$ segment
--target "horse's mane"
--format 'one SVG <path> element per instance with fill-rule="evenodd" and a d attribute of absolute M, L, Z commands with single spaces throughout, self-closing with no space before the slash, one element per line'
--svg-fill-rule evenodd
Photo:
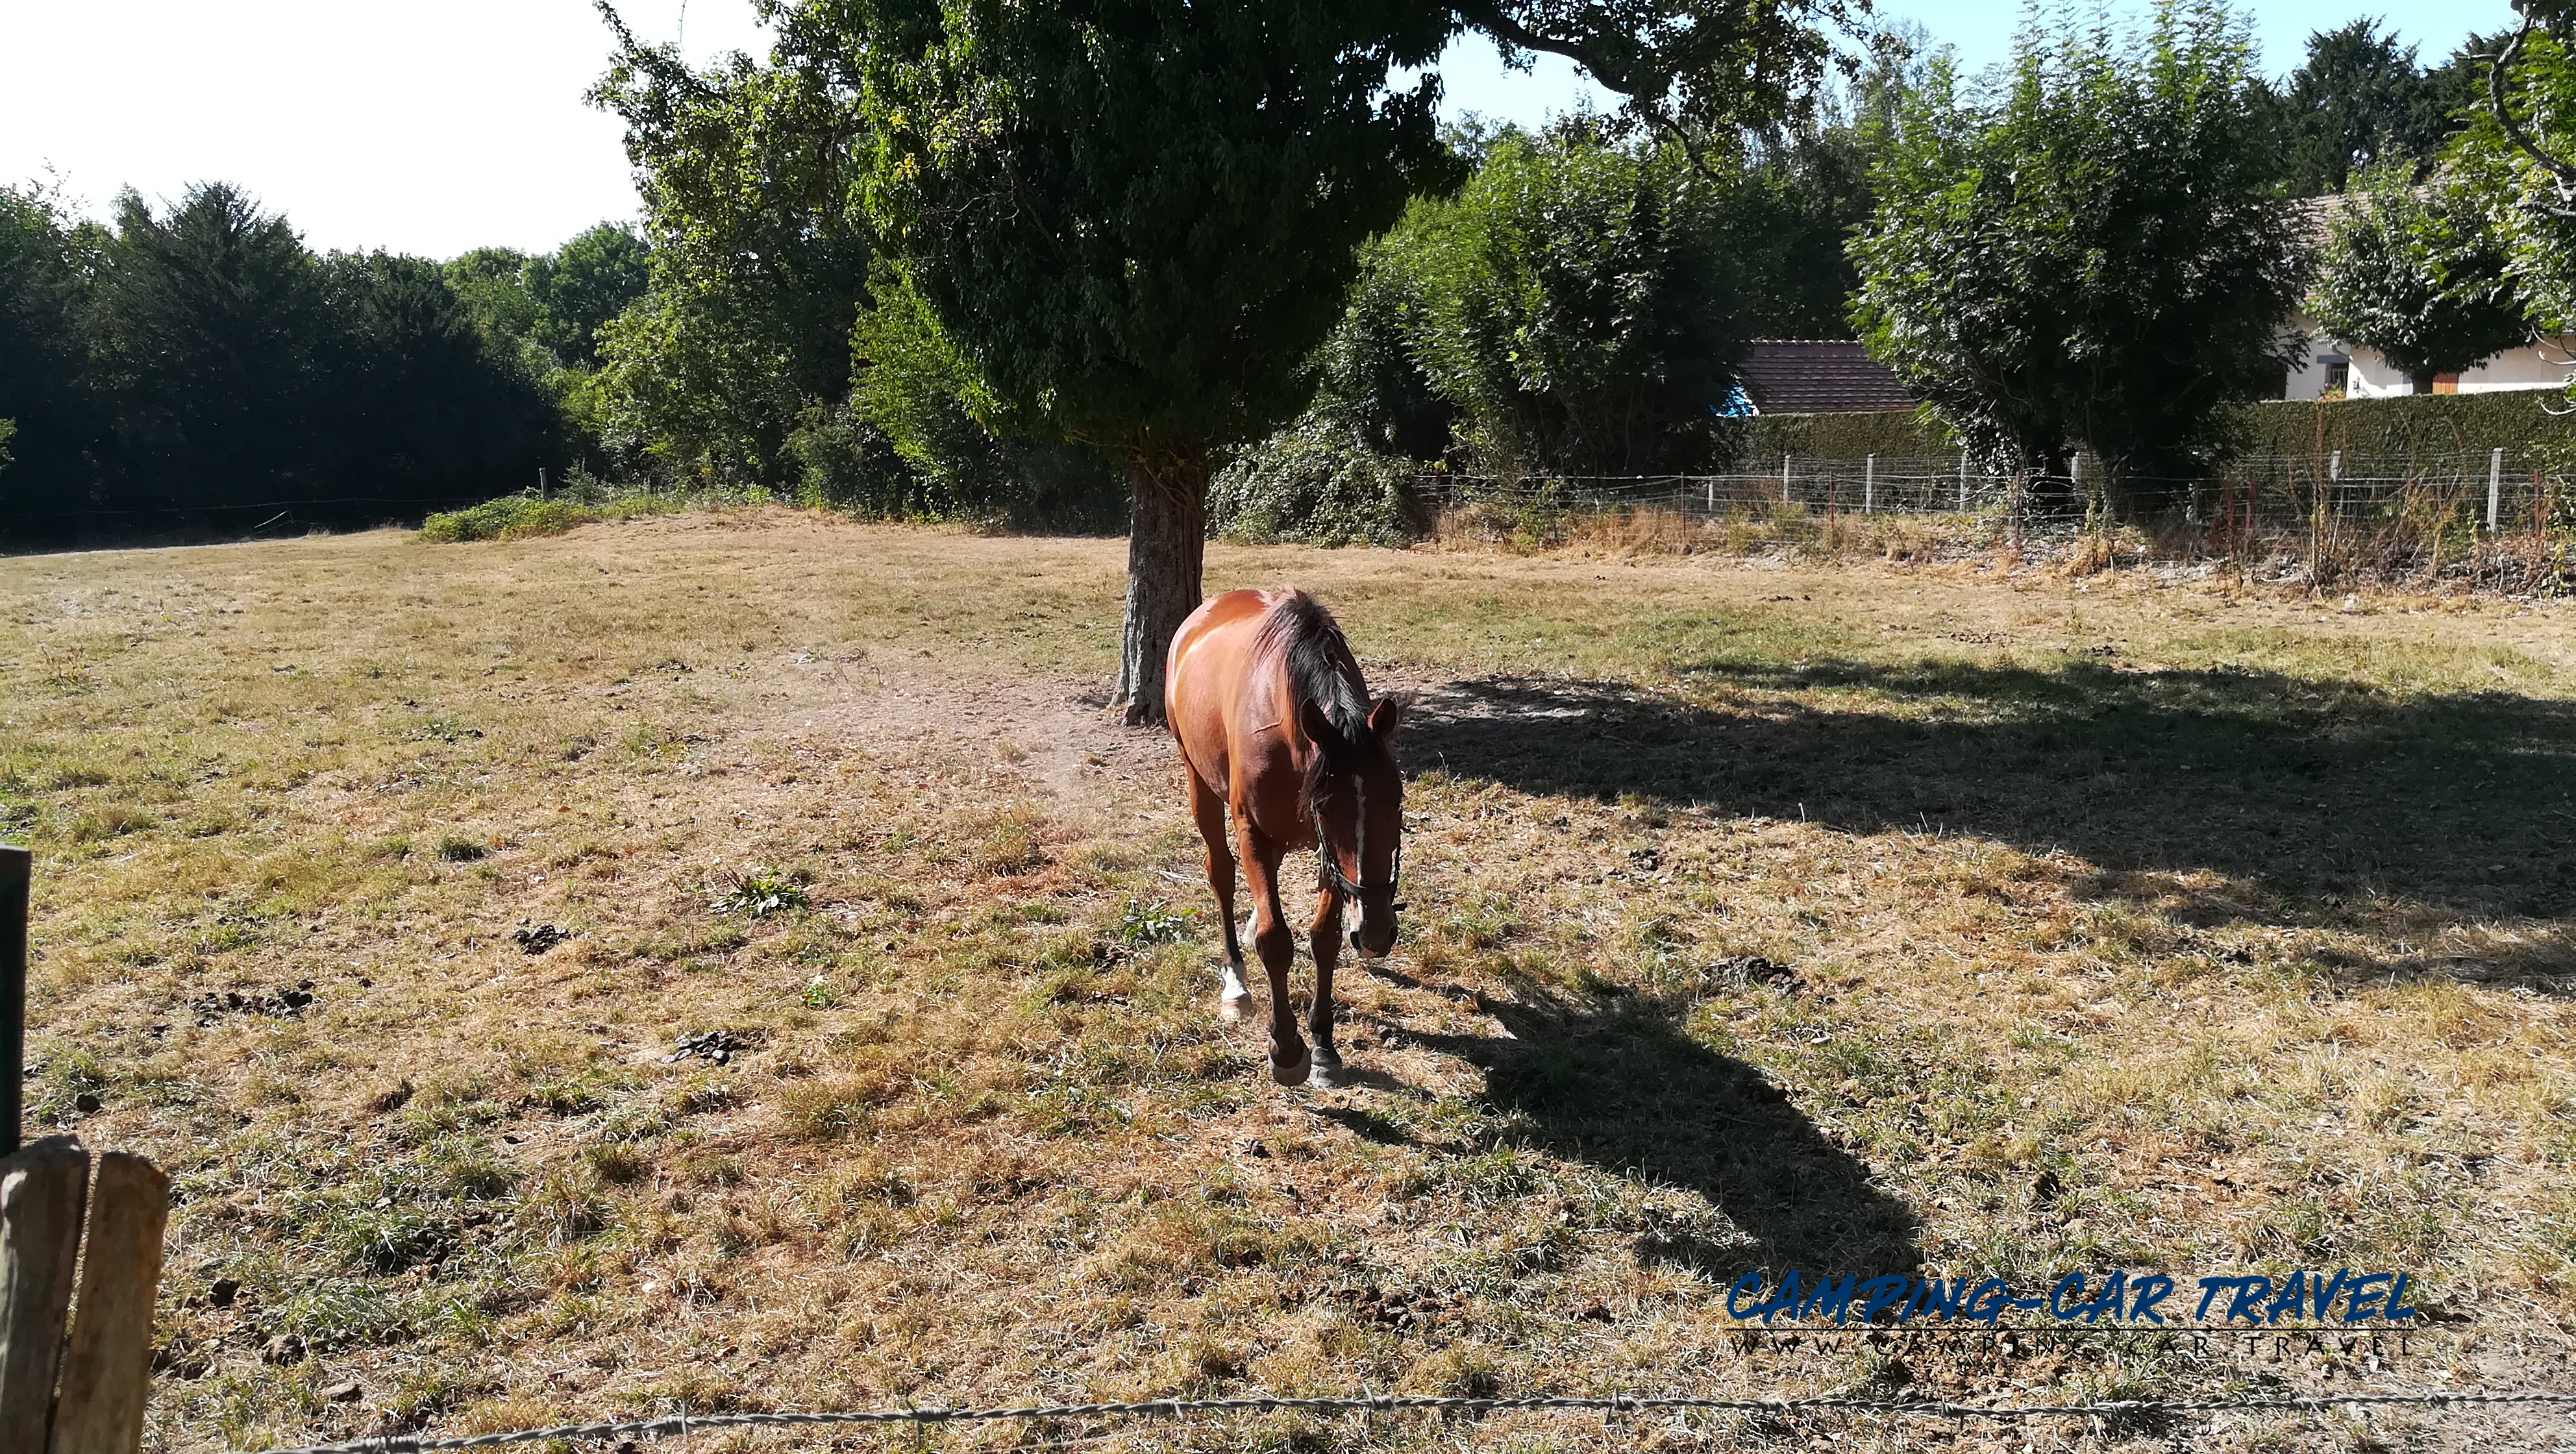
<path fill-rule="evenodd" d="M 1259 628 L 1258 645 L 1281 651 L 1291 688 L 1290 713 L 1300 712 L 1309 701 L 1319 706 L 1347 745 L 1357 745 L 1366 739 L 1370 706 L 1360 669 L 1340 628 L 1322 604 L 1301 590 L 1289 589 L 1271 602 Z"/>

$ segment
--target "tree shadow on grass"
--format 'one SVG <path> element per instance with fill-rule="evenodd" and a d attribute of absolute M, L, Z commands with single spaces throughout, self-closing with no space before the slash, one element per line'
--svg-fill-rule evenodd
<path fill-rule="evenodd" d="M 1918 1221 L 1909 1206 L 1875 1186 L 1866 1165 L 1809 1121 L 1758 1069 L 1694 1042 L 1657 1001 L 1603 986 L 1575 1000 L 1522 985 L 1512 1001 L 1479 996 L 1479 1008 L 1499 1021 L 1506 1033 L 1489 1036 L 1391 1032 L 1426 1048 L 1459 1057 L 1486 1072 L 1485 1101 L 1508 1116 L 1509 1134 L 1548 1154 L 1701 1195 L 1732 1223 L 1739 1237 L 1712 1235 L 1717 1229 L 1676 1226 L 1648 1232 L 1637 1245 L 1641 1260 L 1684 1266 L 1724 1285 L 1756 1269 L 1809 1268 L 1864 1273 L 1911 1271 L 1919 1264 Z"/>
<path fill-rule="evenodd" d="M 1791 668 L 1714 664 L 1684 674 L 1722 694 L 1708 707 L 1610 682 L 1491 679 L 1454 682 L 1427 694 L 1408 733 L 1411 762 L 1535 793 L 1646 800 L 1721 813 L 1813 821 L 1851 832 L 1959 830 L 2037 852 L 2067 849 L 2101 871 L 2069 888 L 2088 898 L 2173 894 L 2171 881 L 2144 886 L 2133 876 L 2213 869 L 2231 884 L 2175 912 L 2184 922 L 2309 922 L 2364 905 L 2410 917 L 2424 930 L 2494 918 L 2563 919 L 2576 914 L 2576 859 L 2561 850 L 2576 823 L 2576 704 L 2495 693 L 2406 698 L 2359 686 L 2239 670 L 2127 671 L 2088 661 L 2053 670 L 1940 663 L 1895 667 L 1836 661 Z"/>

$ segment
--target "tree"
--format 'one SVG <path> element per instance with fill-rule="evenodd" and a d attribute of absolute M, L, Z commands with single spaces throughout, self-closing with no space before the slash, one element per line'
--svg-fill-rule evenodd
<path fill-rule="evenodd" d="M 0 417 L 15 422 L 14 465 L 7 490 L 0 493 L 0 530 L 11 530 L 34 517 L 69 510 L 95 486 L 97 437 L 106 422 L 91 386 L 87 344 L 82 325 L 94 248 L 66 224 L 51 194 L 39 190 L 0 188 Z"/>
<path fill-rule="evenodd" d="M 1055 433 L 1109 452 L 1128 472 L 1132 490 L 1128 601 L 1117 694 L 1131 721 L 1159 720 L 1163 646 L 1200 597 L 1207 481 L 1219 447 L 1262 434 L 1299 406 L 1299 365 L 1336 319 L 1360 241 L 1393 221 L 1409 195 L 1445 180 L 1453 163 L 1435 134 L 1436 84 L 1383 93 L 1390 67 L 1430 61 L 1450 29 L 1446 15 L 1348 0 L 1114 1 L 1026 7 L 865 0 L 797 13 L 788 41 L 854 61 L 868 129 L 867 210 L 882 242 L 994 398 Z"/>
<path fill-rule="evenodd" d="M 601 10 L 621 40 L 612 68 L 591 98 L 626 121 L 626 147 L 644 199 L 649 292 L 595 329 L 610 430 L 662 460 L 675 473 L 720 484 L 782 486 L 801 468 L 788 440 L 812 411 L 841 407 L 850 387 L 850 332 L 866 297 L 871 251 L 866 224 L 849 206 L 860 124 L 849 101 L 847 69 L 831 64 L 760 65 L 739 54 L 704 73 L 692 71 L 672 48 L 641 46 L 602 0 Z"/>
<path fill-rule="evenodd" d="M 2382 33 L 2379 20 L 2365 17 L 2309 36 L 2304 64 L 2291 72 L 2280 92 L 2263 91 L 2281 143 L 2283 173 L 2295 196 L 2341 193 L 2352 177 L 2399 160 L 2426 165 L 2454 128 L 2451 115 L 2461 99 L 2454 74 L 2420 68 L 2415 47 L 2400 44 L 2393 32 Z"/>
<path fill-rule="evenodd" d="M 2479 201 L 2447 180 L 2420 188 L 2410 185 L 2410 170 L 2401 166 L 2371 172 L 2332 215 L 2309 308 L 2328 334 L 2376 350 L 2407 375 L 2417 393 L 2431 393 L 2436 374 L 2458 372 L 2528 340 L 2532 333 L 2520 295 L 2506 275 L 2508 261 L 2501 241 L 2488 227 Z"/>
<path fill-rule="evenodd" d="M 1995 96 L 1969 99 L 1944 67 L 1902 121 L 1897 141 L 1872 179 L 1883 201 L 1853 249 L 1864 278 L 1854 317 L 1868 346 L 1994 469 L 2031 474 L 2062 493 L 2070 445 L 2087 445 L 2110 467 L 2113 504 L 2131 512 L 2174 505 L 2178 481 L 2199 475 L 2222 446 L 2223 406 L 2260 395 L 2296 351 L 2278 330 L 2302 290 L 2302 259 L 2271 182 L 2271 153 L 2254 110 L 2251 48 L 2244 26 L 2215 0 L 2160 0 L 2145 27 L 2119 36 L 2098 29 L 2026 29 Z"/>
<path fill-rule="evenodd" d="M 107 389 L 114 398 L 126 508 L 154 505 L 173 511 L 315 497 L 322 493 L 313 417 L 321 372 L 314 343 L 328 328 L 321 270 L 283 217 L 262 211 L 247 193 L 223 182 L 190 186 L 179 204 L 161 216 L 131 190 L 121 196 L 95 303 L 96 341 Z"/>
<path fill-rule="evenodd" d="M 1893 139 L 1897 118 L 1942 51 L 1918 26 L 1901 22 L 1869 33 L 1856 72 L 1841 84 L 1815 92 L 1809 110 L 1786 125 L 1754 129 L 1743 162 L 1728 173 L 1713 202 L 1722 253 L 1734 281 L 1736 319 L 1747 338 L 1851 338 L 1850 306 L 1860 279 L 1845 244 L 1867 222 L 1876 202 L 1868 176 Z"/>
<path fill-rule="evenodd" d="M 441 271 L 450 289 L 461 301 L 479 329 L 506 351 L 516 352 L 537 329 L 541 308 L 525 282 L 531 255 L 512 248 L 487 247 L 470 250 L 447 262 Z"/>
<path fill-rule="evenodd" d="M 2446 163 L 2484 208 L 2486 224 L 2502 244 L 2508 277 L 2524 299 L 2533 322 L 2546 331 L 2563 332 L 2576 325 L 2576 50 L 2576 15 L 2563 5 L 2534 0 L 2523 6 L 2524 22 L 2493 53 L 2483 103 L 2446 153 Z"/>
<path fill-rule="evenodd" d="M 1411 252 L 1427 296 L 1415 352 L 1440 393 L 1459 407 L 1479 449 L 1498 464 L 1571 474 L 1616 475 L 1711 468 L 1727 452 L 1713 408 L 1729 397 L 1738 345 L 1728 259 L 1720 248 L 1714 185 L 1672 146 L 1616 146 L 1578 117 L 1543 139 L 1506 136 L 1454 203 L 1420 202 L 1397 242 Z"/>
<path fill-rule="evenodd" d="M 528 335 L 566 367 L 588 368 L 596 365 L 599 331 L 646 292 L 650 283 L 648 243 L 628 227 L 604 222 L 572 238 L 555 253 L 528 259 L 524 266 L 524 289 L 535 311 Z"/>
<path fill-rule="evenodd" d="M 311 341 L 319 376 L 309 417 L 317 468 L 335 492 L 424 501 L 470 501 L 534 484 L 541 468 L 560 477 L 566 457 L 560 420 L 547 393 L 510 353 L 485 337 L 435 261 L 381 253 L 333 254 L 320 267 L 327 332 Z"/>
<path fill-rule="evenodd" d="M 1024 8 L 989 0 L 812 2 L 786 17 L 781 49 L 814 69 L 852 75 L 866 124 L 866 210 L 885 246 L 992 394 L 1050 431 L 1103 448 L 1126 466 L 1132 488 L 1128 599 L 1117 694 L 1132 721 L 1158 717 L 1163 645 L 1199 597 L 1207 479 L 1218 449 L 1258 437 L 1301 403 L 1300 365 L 1337 317 L 1359 243 L 1394 220 L 1408 195 L 1452 182 L 1456 172 L 1433 127 L 1436 81 L 1389 89 L 1392 68 L 1429 63 L 1452 34 L 1472 24 L 1515 52 L 1539 48 L 1568 54 L 1631 101 L 1632 116 L 1680 136 L 1767 107 L 1812 72 L 1823 43 L 1802 25 L 1814 7 L 1729 0 L 1638 0 L 1577 7 L 1498 0 L 1452 8 L 1339 0 L 1095 0 Z"/>

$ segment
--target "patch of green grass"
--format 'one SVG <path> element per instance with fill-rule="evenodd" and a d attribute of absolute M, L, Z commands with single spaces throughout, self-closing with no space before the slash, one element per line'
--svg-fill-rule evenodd
<path fill-rule="evenodd" d="M 757 919 L 805 910 L 810 904 L 808 889 L 810 878 L 763 869 L 737 871 L 706 895 L 711 912 Z"/>

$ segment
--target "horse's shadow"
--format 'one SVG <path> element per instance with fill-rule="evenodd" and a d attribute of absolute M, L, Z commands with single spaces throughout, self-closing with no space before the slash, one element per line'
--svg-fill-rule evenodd
<path fill-rule="evenodd" d="M 1394 1031 L 1392 1036 L 1467 1061 L 1485 1072 L 1484 1100 L 1505 1116 L 1506 1134 L 1549 1154 L 1664 1187 L 1696 1193 L 1725 1217 L 1734 1232 L 1685 1217 L 1642 1227 L 1636 1247 L 1640 1260 L 1684 1267 L 1724 1284 L 1756 1269 L 1910 1270 L 1918 1264 L 1917 1219 L 1907 1205 L 1874 1185 L 1867 1167 L 1818 1128 L 1754 1067 L 1699 1045 L 1652 999 L 1602 987 L 1578 1000 L 1523 986 L 1511 1001 L 1478 996 L 1479 1008 L 1501 1023 L 1499 1035 L 1457 1035 Z"/>

